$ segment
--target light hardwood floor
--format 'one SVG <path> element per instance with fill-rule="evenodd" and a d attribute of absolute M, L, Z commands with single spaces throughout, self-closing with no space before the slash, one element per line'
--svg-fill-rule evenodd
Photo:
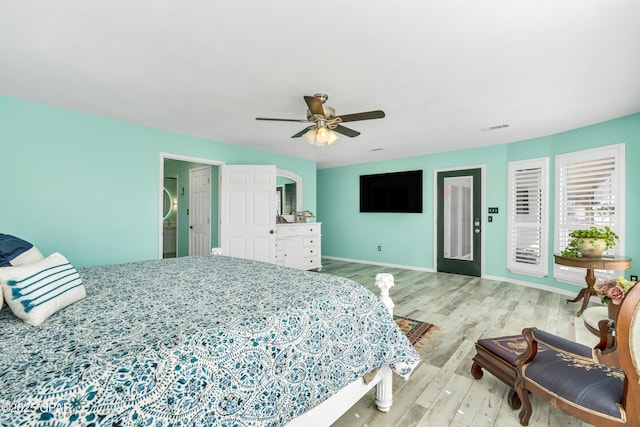
<path fill-rule="evenodd" d="M 325 259 L 322 272 L 350 278 L 360 283 L 376 294 L 375 275 L 381 272 L 392 273 L 395 278 L 395 287 L 390 290 L 395 304 L 395 314 L 432 323 L 436 326 L 418 349 L 423 360 L 407 382 L 395 376 L 394 381 L 393 405 L 389 413 L 383 414 L 375 409 L 374 390 L 362 399 L 336 422 L 332 427 L 352 427 L 469 426 L 478 427 L 491 426 L 502 427 L 519 426 L 518 412 L 511 409 L 507 402 L 508 387 L 486 371 L 482 379 L 476 381 L 470 374 L 475 341 L 479 338 L 516 334 L 526 327 L 534 326 L 593 347 L 598 339 L 587 331 L 581 318 L 575 317 L 580 303 L 565 303 L 567 296 L 508 283 L 452 274 L 423 272 Z M 533 413 L 528 426 L 537 427 L 589 426 L 566 415 L 532 397 Z"/>

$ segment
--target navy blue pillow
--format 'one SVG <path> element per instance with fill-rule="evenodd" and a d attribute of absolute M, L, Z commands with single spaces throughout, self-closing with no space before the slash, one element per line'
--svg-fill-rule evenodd
<path fill-rule="evenodd" d="M 29 242 L 11 235 L 0 233 L 0 267 L 16 266 L 28 262 L 34 262 L 43 259 L 42 254 Z"/>

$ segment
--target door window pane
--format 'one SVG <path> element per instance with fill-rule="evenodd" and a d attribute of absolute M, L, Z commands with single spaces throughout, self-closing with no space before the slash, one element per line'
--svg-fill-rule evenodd
<path fill-rule="evenodd" d="M 444 179 L 444 216 L 443 220 L 444 228 L 444 258 L 466 260 L 473 260 L 473 229 L 472 225 L 473 211 L 473 176 L 463 176 L 461 177 L 448 177 Z"/>

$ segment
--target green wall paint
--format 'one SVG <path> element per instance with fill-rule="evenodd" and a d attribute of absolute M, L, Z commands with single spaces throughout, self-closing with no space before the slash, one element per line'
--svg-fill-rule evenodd
<path fill-rule="evenodd" d="M 433 242 L 434 238 L 434 170 L 484 165 L 486 186 L 485 207 L 498 206 L 501 212 L 493 217 L 493 222 L 488 224 L 486 210 L 482 224 L 485 235 L 485 275 L 510 278 L 573 291 L 576 287 L 555 281 L 552 277 L 538 278 L 514 274 L 506 269 L 506 240 L 507 164 L 511 161 L 542 157 L 550 157 L 551 177 L 553 181 L 554 155 L 620 143 L 626 143 L 626 221 L 625 255 L 640 261 L 640 180 L 634 172 L 640 162 L 640 113 L 590 126 L 540 138 L 481 148 L 439 153 L 409 158 L 344 167 L 318 170 L 318 209 L 317 220 L 323 222 L 322 254 L 327 256 L 429 269 L 434 268 Z M 359 175 L 407 170 L 424 169 L 423 198 L 424 210 L 422 214 L 376 214 L 359 212 Z M 550 208 L 550 237 L 553 242 L 553 204 Z M 632 265 L 631 273 L 640 271 L 639 261 Z M 552 275 L 553 259 L 550 254 L 548 274 Z M 377 245 L 382 246 L 382 251 L 377 251 Z"/>
<path fill-rule="evenodd" d="M 159 165 L 161 152 L 237 164 L 273 164 L 301 175 L 304 187 L 303 210 L 311 210 L 323 224 L 323 255 L 433 269 L 433 170 L 485 165 L 486 206 L 499 206 L 500 212 L 490 224 L 483 218 L 486 246 L 485 274 L 543 284 L 565 289 L 576 289 L 547 277 L 540 279 L 510 273 L 506 268 L 506 169 L 509 161 L 549 156 L 553 173 L 553 155 L 619 143 L 626 143 L 626 255 L 640 261 L 640 220 L 640 181 L 634 173 L 640 161 L 640 113 L 550 136 L 495 146 L 317 171 L 317 202 L 315 162 L 202 139 L 6 97 L 0 97 L 0 179 L 3 183 L 0 200 L 0 232 L 17 235 L 35 243 L 45 255 L 59 250 L 78 266 L 132 261 L 158 258 Z M 359 214 L 359 174 L 424 169 L 424 214 Z M 637 274 L 639 261 L 635 261 L 630 272 Z"/>
<path fill-rule="evenodd" d="M 316 212 L 316 165 L 313 161 L 217 142 L 6 97 L 0 97 L 0 180 L 3 184 L 0 199 L 0 232 L 17 235 L 36 244 L 45 255 L 57 251 L 63 253 L 76 266 L 96 265 L 158 258 L 159 248 L 159 212 L 160 152 L 220 161 L 230 164 L 273 164 L 301 175 L 304 186 L 303 208 Z"/>

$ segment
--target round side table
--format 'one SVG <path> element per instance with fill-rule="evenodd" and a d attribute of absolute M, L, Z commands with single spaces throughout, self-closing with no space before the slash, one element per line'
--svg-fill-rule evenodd
<path fill-rule="evenodd" d="M 632 259 L 620 256 L 615 256 L 600 258 L 590 258 L 582 257 L 580 258 L 566 257 L 559 255 L 554 255 L 554 262 L 557 264 L 570 267 L 585 268 L 586 272 L 585 281 L 587 286 L 581 290 L 574 299 L 568 299 L 567 302 L 579 302 L 582 298 L 582 305 L 580 309 L 577 313 L 577 316 L 580 316 L 586 308 L 592 295 L 597 295 L 594 286 L 596 280 L 594 270 L 626 270 L 630 269 Z"/>

